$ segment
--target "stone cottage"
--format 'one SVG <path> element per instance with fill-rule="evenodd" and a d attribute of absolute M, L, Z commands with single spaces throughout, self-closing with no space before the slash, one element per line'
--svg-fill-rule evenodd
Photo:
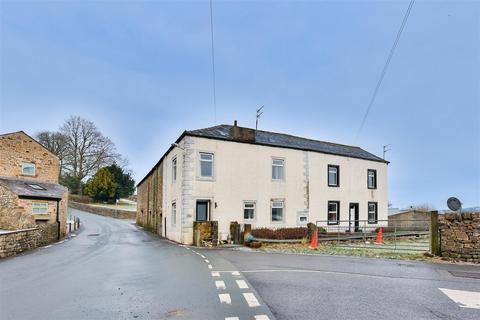
<path fill-rule="evenodd" d="M 66 232 L 68 189 L 58 184 L 59 170 L 59 158 L 49 151 L 38 142 L 21 130 L 20 132 L 0 134 L 0 257 L 10 255 L 2 251 L 8 250 L 6 237 L 10 234 L 21 232 L 21 230 L 29 230 L 28 248 L 23 248 L 19 245 L 13 246 L 17 252 L 53 242 L 65 236 Z"/>

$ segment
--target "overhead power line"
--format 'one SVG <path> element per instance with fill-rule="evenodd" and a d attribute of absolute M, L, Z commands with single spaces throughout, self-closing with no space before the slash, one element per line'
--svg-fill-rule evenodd
<path fill-rule="evenodd" d="M 216 116 L 217 118 L 216 94 L 216 81 L 215 66 L 215 62 L 214 41 L 214 35 L 213 14 L 213 0 L 210 0 L 210 20 L 211 42 L 211 50 L 212 72 L 212 77 L 213 95 L 214 117 L 214 123 L 215 125 L 217 121 Z"/>
<path fill-rule="evenodd" d="M 357 140 L 359 136 L 367 119 L 373 104 L 374 104 L 377 95 L 390 63 L 394 54 L 395 50 L 398 45 L 401 36 L 409 17 L 412 8 L 414 4 L 415 0 L 411 0 L 408 7 L 406 11 L 400 27 L 398 31 L 394 42 L 391 48 L 384 66 L 380 75 L 380 76 L 368 105 L 368 106 L 356 135 Z"/>

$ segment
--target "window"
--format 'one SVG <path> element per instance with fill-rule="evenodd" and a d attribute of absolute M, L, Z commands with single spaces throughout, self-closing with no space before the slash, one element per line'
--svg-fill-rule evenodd
<path fill-rule="evenodd" d="M 338 187 L 339 185 L 339 166 L 333 165 L 328 165 L 328 186 L 334 187 Z"/>
<path fill-rule="evenodd" d="M 275 180 L 280 181 L 284 180 L 284 159 L 281 159 L 276 158 L 272 159 L 272 180 Z"/>
<path fill-rule="evenodd" d="M 175 182 L 177 178 L 177 157 L 174 157 L 172 160 L 172 181 Z"/>
<path fill-rule="evenodd" d="M 22 175 L 35 176 L 36 172 L 36 168 L 35 164 L 31 163 L 22 163 Z"/>
<path fill-rule="evenodd" d="M 213 169 L 214 155 L 211 153 L 200 153 L 200 177 L 205 178 L 213 178 Z"/>
<path fill-rule="evenodd" d="M 307 225 L 308 221 L 308 214 L 304 213 L 299 213 L 297 217 L 298 217 L 297 222 L 298 225 L 303 226 L 303 225 Z"/>
<path fill-rule="evenodd" d="M 35 214 L 48 214 L 48 203 L 44 202 L 35 202 L 33 203 L 32 204 L 32 213 Z"/>
<path fill-rule="evenodd" d="M 284 213 L 284 202 L 282 201 L 272 201 L 271 210 L 271 218 L 272 222 L 281 222 L 283 221 Z"/>
<path fill-rule="evenodd" d="M 176 219 L 177 213 L 176 206 L 176 202 L 173 202 L 172 205 L 172 226 L 176 226 Z"/>
<path fill-rule="evenodd" d="M 339 224 L 339 220 L 340 212 L 339 213 L 340 207 L 340 202 L 338 201 L 329 201 L 328 204 L 328 209 L 327 224 L 332 225 L 337 225 Z"/>
<path fill-rule="evenodd" d="M 45 190 L 47 189 L 37 184 L 25 184 L 28 186 L 33 189 L 38 190 Z"/>
<path fill-rule="evenodd" d="M 255 218 L 255 202 L 244 202 L 243 207 L 244 216 L 244 220 L 254 220 Z"/>
<path fill-rule="evenodd" d="M 368 169 L 367 172 L 367 185 L 369 189 L 376 189 L 377 187 L 377 175 L 376 170 L 370 169 Z"/>
<path fill-rule="evenodd" d="M 378 222 L 378 212 L 377 208 L 378 206 L 377 202 L 369 202 L 368 205 L 368 223 L 372 224 Z"/>

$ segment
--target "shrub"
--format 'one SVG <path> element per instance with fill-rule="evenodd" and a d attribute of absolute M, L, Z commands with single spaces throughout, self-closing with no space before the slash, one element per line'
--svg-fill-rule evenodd
<path fill-rule="evenodd" d="M 253 229 L 251 233 L 255 238 L 265 239 L 282 240 L 290 240 L 306 238 L 308 235 L 308 229 L 305 227 L 294 227 L 290 228 L 283 228 L 275 229 L 263 228 Z"/>

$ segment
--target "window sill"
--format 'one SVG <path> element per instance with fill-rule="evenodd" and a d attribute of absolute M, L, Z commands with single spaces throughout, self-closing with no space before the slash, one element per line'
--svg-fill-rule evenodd
<path fill-rule="evenodd" d="M 337 185 L 328 185 L 328 187 L 334 187 L 338 188 L 341 186 Z"/>
<path fill-rule="evenodd" d="M 327 222 L 327 225 L 330 225 L 328 226 L 333 225 L 339 225 L 339 222 Z"/>
<path fill-rule="evenodd" d="M 378 224 L 378 221 L 369 221 L 366 223 L 371 224 Z"/>
<path fill-rule="evenodd" d="M 281 182 L 279 183 L 284 182 L 286 181 L 283 179 L 273 179 L 270 181 L 275 182 Z"/>
<path fill-rule="evenodd" d="M 368 187 L 369 190 L 375 190 L 378 188 L 376 187 Z"/>
<path fill-rule="evenodd" d="M 50 216 L 47 212 L 47 214 L 32 214 L 35 220 L 50 220 Z"/>
<path fill-rule="evenodd" d="M 196 179 L 199 181 L 211 181 L 211 182 L 215 181 L 215 178 L 213 177 L 197 177 Z"/>

